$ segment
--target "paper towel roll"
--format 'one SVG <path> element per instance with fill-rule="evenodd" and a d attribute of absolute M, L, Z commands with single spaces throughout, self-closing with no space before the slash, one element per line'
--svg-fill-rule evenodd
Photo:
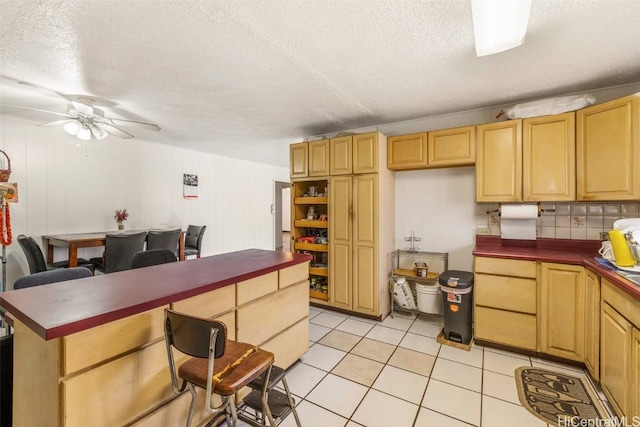
<path fill-rule="evenodd" d="M 505 205 L 501 206 L 500 210 L 501 214 L 501 218 L 512 219 L 536 219 L 538 216 L 538 205 L 532 205 Z"/>
<path fill-rule="evenodd" d="M 504 205 L 500 207 L 501 215 L 501 238 L 507 239 L 536 240 L 536 222 L 538 215 L 538 205 Z"/>

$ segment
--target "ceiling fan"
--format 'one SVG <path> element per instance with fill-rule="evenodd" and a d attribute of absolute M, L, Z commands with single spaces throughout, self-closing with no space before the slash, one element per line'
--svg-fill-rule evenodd
<path fill-rule="evenodd" d="M 64 119 L 43 123 L 38 126 L 62 126 L 66 132 L 82 140 L 87 141 L 93 138 L 100 140 L 105 138 L 109 135 L 114 135 L 124 139 L 131 139 L 135 136 L 119 127 L 136 127 L 150 130 L 159 131 L 160 127 L 154 124 L 129 120 L 115 118 L 105 117 L 104 111 L 94 106 L 95 102 L 92 98 L 86 97 L 74 97 L 69 103 L 67 107 L 67 113 L 62 113 L 46 110 L 22 106 L 4 104 L 3 107 L 7 107 L 42 112 L 64 117 Z"/>

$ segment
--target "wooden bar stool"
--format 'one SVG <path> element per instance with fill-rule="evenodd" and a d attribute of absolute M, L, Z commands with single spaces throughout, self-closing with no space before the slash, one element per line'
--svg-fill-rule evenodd
<path fill-rule="evenodd" d="M 208 425 L 212 424 L 222 416 L 226 417 L 229 427 L 237 426 L 238 415 L 235 400 L 236 393 L 255 379 L 262 375 L 268 385 L 274 358 L 273 353 L 265 351 L 249 344 L 228 340 L 225 324 L 214 320 L 185 315 L 165 308 L 165 339 L 173 389 L 176 394 L 182 394 L 188 389 L 192 396 L 186 427 L 190 427 L 194 413 L 197 397 L 197 387 L 206 390 L 206 410 L 214 416 Z M 268 418 L 270 425 L 275 425 L 267 400 L 267 387 L 263 387 L 260 400 L 266 404 L 259 406 L 263 416 L 262 426 Z M 176 369 L 173 352 L 173 348 L 192 357 Z M 219 406 L 212 406 L 212 396 L 215 392 L 223 399 Z M 178 378 L 182 380 L 180 386 Z"/>

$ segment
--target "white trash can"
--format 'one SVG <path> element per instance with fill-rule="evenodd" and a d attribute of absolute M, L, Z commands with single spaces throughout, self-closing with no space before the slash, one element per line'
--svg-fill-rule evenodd
<path fill-rule="evenodd" d="M 442 314 L 442 300 L 440 288 L 439 284 L 429 285 L 425 285 L 417 283 L 415 284 L 417 305 L 418 310 L 425 313 L 438 315 Z"/>

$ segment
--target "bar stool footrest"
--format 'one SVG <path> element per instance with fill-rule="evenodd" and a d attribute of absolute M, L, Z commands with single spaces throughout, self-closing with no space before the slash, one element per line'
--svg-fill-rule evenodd
<path fill-rule="evenodd" d="M 283 368 L 273 365 L 271 371 L 269 382 L 267 387 L 267 391 L 271 391 L 285 376 L 286 372 Z M 264 377 L 267 373 L 263 373 L 248 384 L 248 386 L 254 390 L 262 390 L 264 383 Z"/>
<path fill-rule="evenodd" d="M 268 405 L 274 419 L 274 420 L 278 419 L 282 420 L 293 411 L 289 405 L 289 401 L 286 394 L 281 392 L 278 390 L 271 390 L 268 394 Z M 262 405 L 261 392 L 258 390 L 254 390 L 242 400 L 246 405 L 260 414 L 262 411 Z"/>

